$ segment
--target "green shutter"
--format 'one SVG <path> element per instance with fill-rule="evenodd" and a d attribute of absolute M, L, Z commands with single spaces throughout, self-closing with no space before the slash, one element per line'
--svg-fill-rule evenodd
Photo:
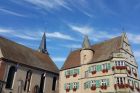
<path fill-rule="evenodd" d="M 66 82 L 64 85 L 64 91 L 66 88 Z"/>
<path fill-rule="evenodd" d="M 90 83 L 92 82 L 88 81 L 88 88 L 90 88 Z"/>
<path fill-rule="evenodd" d="M 70 90 L 74 89 L 73 88 L 73 83 L 70 83 Z"/>
<path fill-rule="evenodd" d="M 88 71 L 91 72 L 91 67 L 88 67 Z"/>
<path fill-rule="evenodd" d="M 65 77 L 67 75 L 67 71 L 65 71 Z"/>
<path fill-rule="evenodd" d="M 111 68 L 111 66 L 109 62 L 107 65 L 107 69 L 110 70 Z"/>
<path fill-rule="evenodd" d="M 75 70 L 70 70 L 70 75 L 73 75 L 74 71 Z"/>
<path fill-rule="evenodd" d="M 78 75 L 80 71 L 78 70 L 80 69 L 77 69 L 77 73 Z"/>
<path fill-rule="evenodd" d="M 100 80 L 96 80 L 96 87 L 100 87 Z"/>
<path fill-rule="evenodd" d="M 77 89 L 79 89 L 79 82 L 77 82 Z"/>
<path fill-rule="evenodd" d="M 102 70 L 102 66 L 101 65 L 97 65 L 96 70 L 98 72 Z"/>
<path fill-rule="evenodd" d="M 109 79 L 107 79 L 106 82 L 107 82 L 107 86 L 109 86 Z"/>

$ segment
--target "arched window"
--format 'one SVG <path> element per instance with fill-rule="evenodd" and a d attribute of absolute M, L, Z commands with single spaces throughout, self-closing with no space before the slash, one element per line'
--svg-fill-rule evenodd
<path fill-rule="evenodd" d="M 40 88 L 39 93 L 43 93 L 45 81 L 46 74 L 44 72 L 41 76 L 40 84 Z"/>
<path fill-rule="evenodd" d="M 12 66 L 11 66 L 9 70 L 9 71 L 6 84 L 6 88 L 7 88 L 11 89 L 12 87 L 15 74 L 16 70 L 17 71 L 16 67 Z"/>
<path fill-rule="evenodd" d="M 52 90 L 55 91 L 56 86 L 56 82 L 57 78 L 55 77 L 53 77 L 53 79 Z"/>
<path fill-rule="evenodd" d="M 26 91 L 26 89 L 29 93 L 30 89 L 30 85 L 32 76 L 32 71 L 30 70 L 28 71 L 27 71 L 25 83 L 24 87 L 24 91 Z"/>

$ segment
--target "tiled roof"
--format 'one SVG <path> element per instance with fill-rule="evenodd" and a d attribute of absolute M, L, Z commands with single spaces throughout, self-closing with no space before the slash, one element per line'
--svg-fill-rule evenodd
<path fill-rule="evenodd" d="M 12 61 L 22 64 L 34 67 L 48 71 L 56 73 L 59 73 L 59 69 L 57 67 L 53 62 L 49 56 L 49 55 L 41 53 L 37 51 L 32 49 L 16 43 L 0 36 L 0 48 L 2 52 L 2 54 L 4 58 L 9 60 Z"/>
<path fill-rule="evenodd" d="M 118 37 L 102 42 L 98 44 L 96 44 L 92 46 L 92 50 L 94 50 L 93 61 L 90 63 L 98 62 L 110 59 L 111 54 L 114 52 L 119 51 L 117 50 L 121 48 L 122 36 L 118 36 Z M 61 69 L 62 70 L 71 68 L 75 67 L 80 66 L 80 50 L 82 49 L 78 49 L 78 50 L 73 51 L 70 53 L 63 66 Z"/>

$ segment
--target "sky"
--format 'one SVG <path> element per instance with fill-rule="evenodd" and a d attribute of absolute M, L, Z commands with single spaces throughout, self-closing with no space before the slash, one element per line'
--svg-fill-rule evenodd
<path fill-rule="evenodd" d="M 16 42 L 29 47 L 36 50 L 38 49 L 42 36 L 45 31 L 47 39 L 47 48 L 50 56 L 58 67 L 61 68 L 70 52 L 81 47 L 84 35 L 88 35 L 91 43 L 92 44 L 98 43 L 120 35 L 124 32 L 126 32 L 128 37 L 135 56 L 138 64 L 140 67 L 140 0 L 0 0 L 0 35 Z"/>

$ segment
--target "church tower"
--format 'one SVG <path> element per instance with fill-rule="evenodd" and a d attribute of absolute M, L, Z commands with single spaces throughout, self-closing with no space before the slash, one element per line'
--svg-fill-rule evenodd
<path fill-rule="evenodd" d="M 87 35 L 85 35 L 84 40 L 82 46 L 81 52 L 80 53 L 81 65 L 84 64 L 86 64 L 92 61 L 93 57 L 94 51 L 91 47 L 89 40 Z"/>
<path fill-rule="evenodd" d="M 41 52 L 47 54 L 48 54 L 48 52 L 46 48 L 46 35 L 44 31 L 44 33 L 39 47 L 39 52 Z"/>

